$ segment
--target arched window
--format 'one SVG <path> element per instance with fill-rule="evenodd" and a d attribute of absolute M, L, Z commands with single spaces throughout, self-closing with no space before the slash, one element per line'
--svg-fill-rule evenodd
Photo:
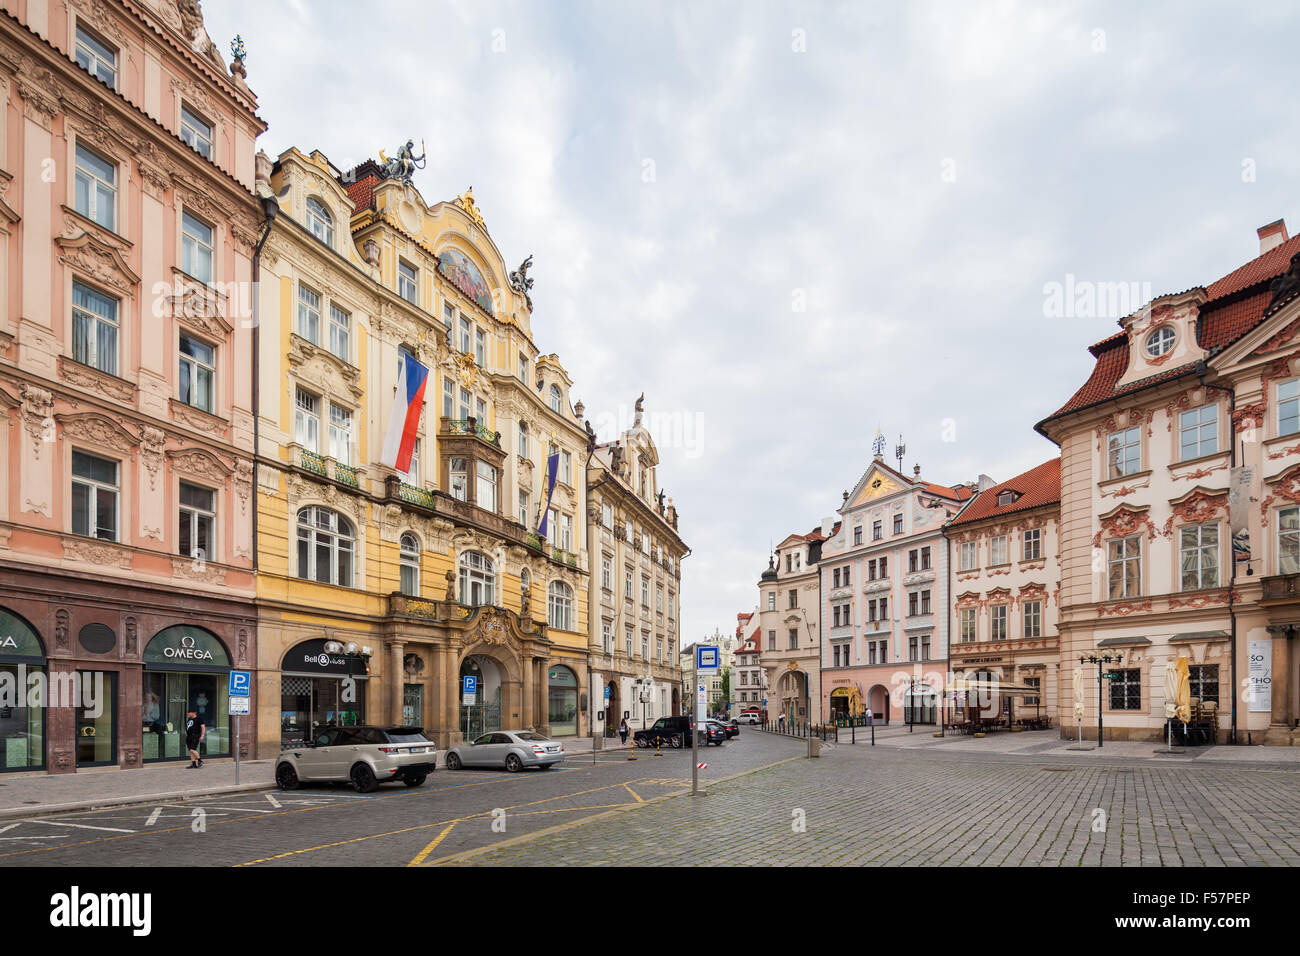
<path fill-rule="evenodd" d="M 345 518 L 333 511 L 322 507 L 311 506 L 300 509 L 298 516 L 298 576 L 304 579 L 348 587 L 352 587 L 355 540 L 353 527 Z"/>
<path fill-rule="evenodd" d="M 550 388 L 550 406 L 553 411 L 557 412 L 561 412 L 561 392 L 557 385 L 552 384 Z"/>
<path fill-rule="evenodd" d="M 419 542 L 415 535 L 410 533 L 404 533 L 400 540 L 400 590 L 404 595 L 413 596 L 419 596 L 420 556 Z"/>
<path fill-rule="evenodd" d="M 459 603 L 472 606 L 490 606 L 495 604 L 495 575 L 493 562 L 486 556 L 478 552 L 471 551 L 461 554 L 459 564 Z"/>
<path fill-rule="evenodd" d="M 548 589 L 548 622 L 550 627 L 562 630 L 573 630 L 573 603 L 571 590 L 564 582 L 552 581 Z"/>
<path fill-rule="evenodd" d="M 333 218 L 323 204 L 314 198 L 309 198 L 306 205 L 307 213 L 307 228 L 320 240 L 332 248 L 334 239 Z"/>

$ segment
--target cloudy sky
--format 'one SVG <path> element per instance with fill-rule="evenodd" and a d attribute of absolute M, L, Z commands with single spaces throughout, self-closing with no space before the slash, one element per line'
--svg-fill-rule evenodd
<path fill-rule="evenodd" d="M 604 440 L 642 390 L 661 453 L 660 483 L 675 500 L 692 554 L 683 567 L 683 643 L 734 625 L 736 612 L 753 609 L 769 545 L 832 514 L 866 467 L 876 429 L 907 441 L 906 467 L 945 484 L 989 474 L 1001 481 L 1057 453 L 1031 426 L 1063 404 L 1092 368 L 1086 346 L 1114 332 L 1119 314 L 1054 314 L 1044 289 L 1068 282 L 1132 283 L 1154 295 L 1206 284 L 1257 254 L 1256 227 L 1283 217 L 1300 229 L 1293 37 L 1300 35 L 1300 11 L 1286 4 L 1082 3 L 577 2 L 208 0 L 205 21 L 222 51 L 237 32 L 248 46 L 248 76 L 270 128 L 259 143 L 272 156 L 289 146 L 323 150 L 339 168 L 423 137 L 430 161 L 414 182 L 431 204 L 470 186 L 508 263 L 535 254 L 533 335 L 541 350 L 559 353 Z"/>

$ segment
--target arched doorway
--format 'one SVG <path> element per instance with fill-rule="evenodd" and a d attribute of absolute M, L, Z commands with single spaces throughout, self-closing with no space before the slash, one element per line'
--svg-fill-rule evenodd
<path fill-rule="evenodd" d="M 619 683 L 617 679 L 611 679 L 605 687 L 605 736 L 612 737 L 616 735 L 620 724 L 623 718 L 619 693 Z"/>
<path fill-rule="evenodd" d="M 784 714 L 787 722 L 804 719 L 801 711 L 805 706 L 805 685 L 806 675 L 799 671 L 787 671 L 782 674 L 778 683 L 778 693 L 780 700 L 780 713 Z"/>
<path fill-rule="evenodd" d="M 853 687 L 840 687 L 831 691 L 829 701 L 829 709 L 832 719 L 846 719 L 852 716 L 856 716 L 861 710 L 857 689 Z"/>
<path fill-rule="evenodd" d="M 461 697 L 459 728 L 467 741 L 486 732 L 501 730 L 502 673 L 496 662 L 484 655 L 469 655 L 461 664 L 457 689 Z M 475 692 L 471 699 L 465 692 L 465 677 L 474 677 Z M 465 703 L 470 698 L 472 703 Z"/>
<path fill-rule="evenodd" d="M 571 669 L 562 665 L 553 665 L 548 670 L 548 720 L 551 736 L 577 736 L 578 695 L 579 687 L 577 677 Z"/>
<path fill-rule="evenodd" d="M 3 739 L 3 748 L 0 752 L 0 771 L 28 771 L 44 768 L 46 744 L 44 706 L 25 706 L 29 702 L 25 694 L 19 693 L 9 706 L 0 708 L 0 735 Z M 0 673 L 13 688 L 25 688 L 32 675 L 38 674 L 45 680 L 46 656 L 42 641 L 35 630 L 24 618 L 0 607 Z"/>
<path fill-rule="evenodd" d="M 867 694 L 868 705 L 875 718 L 883 720 L 885 724 L 889 722 L 889 691 L 885 686 L 880 684 L 872 686 Z"/>
<path fill-rule="evenodd" d="M 672 689 L 672 705 L 669 713 L 674 716 L 681 714 L 681 693 L 679 687 L 675 686 Z"/>

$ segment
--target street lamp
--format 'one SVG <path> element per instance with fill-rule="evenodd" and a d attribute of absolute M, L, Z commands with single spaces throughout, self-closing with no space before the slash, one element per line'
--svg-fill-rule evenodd
<path fill-rule="evenodd" d="M 915 697 L 915 678 L 909 679 L 909 695 L 908 718 L 908 725 L 909 733 L 913 733 L 914 719 Z"/>
<path fill-rule="evenodd" d="M 1079 656 L 1080 665 L 1087 663 L 1098 665 L 1098 748 L 1103 747 L 1103 675 L 1102 664 L 1122 663 L 1123 659 L 1122 653 L 1117 653 L 1114 657 L 1108 653 L 1099 657 L 1095 655 Z"/>

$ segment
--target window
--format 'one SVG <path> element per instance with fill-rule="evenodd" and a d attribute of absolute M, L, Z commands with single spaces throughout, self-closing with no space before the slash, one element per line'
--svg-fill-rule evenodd
<path fill-rule="evenodd" d="M 1184 461 L 1216 453 L 1218 449 L 1218 440 L 1217 405 L 1208 405 L 1181 413 L 1179 419 L 1181 455 L 1180 460 Z"/>
<path fill-rule="evenodd" d="M 463 422 L 467 421 L 470 416 L 470 396 L 467 390 L 462 388 L 459 393 L 458 418 Z"/>
<path fill-rule="evenodd" d="M 1293 574 L 1300 573 L 1300 508 L 1289 508 L 1278 511 L 1278 574 Z"/>
<path fill-rule="evenodd" d="M 412 266 L 403 261 L 398 262 L 397 292 L 402 298 L 413 304 L 417 304 L 418 285 L 417 270 Z"/>
<path fill-rule="evenodd" d="M 931 613 L 931 592 L 928 588 L 920 592 L 920 613 L 923 615 Z"/>
<path fill-rule="evenodd" d="M 917 616 L 919 605 L 919 592 L 914 591 L 909 593 L 908 598 L 908 616 Z"/>
<path fill-rule="evenodd" d="M 402 594 L 410 596 L 419 596 L 420 551 L 419 543 L 414 534 L 404 533 L 400 539 L 400 590 Z"/>
<path fill-rule="evenodd" d="M 613 654 L 612 626 L 610 622 L 602 620 L 602 649 L 605 654 Z"/>
<path fill-rule="evenodd" d="M 1042 616 L 1042 607 L 1041 602 L 1034 601 L 1023 604 L 1023 637 L 1028 638 L 1037 638 L 1041 636 Z"/>
<path fill-rule="evenodd" d="M 608 529 L 613 529 L 614 513 L 612 505 L 604 502 L 601 507 L 601 516 L 602 526 Z"/>
<path fill-rule="evenodd" d="M 1025 685 L 1037 689 L 1041 687 L 1041 677 L 1024 677 L 1022 681 Z M 1026 705 L 1037 706 L 1041 702 L 1038 695 L 1024 697 L 1024 702 Z"/>
<path fill-rule="evenodd" d="M 1023 561 L 1037 560 L 1042 557 L 1041 546 L 1042 533 L 1040 529 L 1028 529 L 1023 534 Z"/>
<path fill-rule="evenodd" d="M 1219 526 L 1216 522 L 1180 528 L 1180 555 L 1181 589 L 1185 591 L 1217 587 L 1219 583 Z"/>
<path fill-rule="evenodd" d="M 560 472 L 560 480 L 566 484 L 572 486 L 573 482 L 572 469 L 572 457 L 570 452 L 566 451 L 561 451 Z"/>
<path fill-rule="evenodd" d="M 481 426 L 486 427 L 488 420 L 488 410 L 486 400 L 476 397 L 475 401 L 476 413 L 476 421 Z"/>
<path fill-rule="evenodd" d="M 662 614 L 664 610 L 664 590 L 660 587 L 656 587 L 656 609 L 659 614 Z"/>
<path fill-rule="evenodd" d="M 453 418 L 455 399 L 455 386 L 453 381 L 449 378 L 443 380 L 443 407 L 442 411 L 443 417 L 450 419 Z"/>
<path fill-rule="evenodd" d="M 1141 535 L 1136 535 L 1121 539 L 1115 539 L 1108 542 L 1108 599 L 1114 599 L 1138 596 L 1141 594 L 1140 579 L 1140 553 Z"/>
<path fill-rule="evenodd" d="M 180 482 L 179 490 L 178 553 L 199 560 L 210 560 L 214 558 L 213 545 L 213 532 L 215 520 L 215 491 Z"/>
<path fill-rule="evenodd" d="M 919 549 L 911 549 L 908 553 L 908 569 L 909 573 L 913 573 L 917 571 L 919 566 Z"/>
<path fill-rule="evenodd" d="M 668 600 L 667 615 L 670 621 L 675 618 L 675 593 L 669 590 L 668 595 Z"/>
<path fill-rule="evenodd" d="M 352 411 L 331 402 L 330 407 L 329 442 L 329 456 L 341 463 L 347 465 L 351 464 Z"/>
<path fill-rule="evenodd" d="M 1007 564 L 1008 560 L 1007 536 L 1004 535 L 990 538 L 990 566 L 995 566 Z"/>
<path fill-rule="evenodd" d="M 776 610 L 776 595 L 775 591 L 770 591 L 767 595 L 768 610 L 772 611 Z"/>
<path fill-rule="evenodd" d="M 625 643 L 626 655 L 630 660 L 633 656 L 633 630 L 630 626 L 626 628 L 625 635 Z"/>
<path fill-rule="evenodd" d="M 1300 431 L 1300 379 L 1293 380 L 1279 384 L 1277 391 L 1278 423 L 1278 435 L 1288 435 Z"/>
<path fill-rule="evenodd" d="M 776 631 L 772 629 L 768 631 L 768 645 L 767 649 L 770 651 L 776 650 Z"/>
<path fill-rule="evenodd" d="M 602 557 L 602 588 L 607 591 L 612 591 L 612 561 L 607 557 Z"/>
<path fill-rule="evenodd" d="M 842 570 L 842 582 L 844 587 L 850 586 L 850 570 L 851 566 L 845 566 Z"/>
<path fill-rule="evenodd" d="M 901 513 L 893 515 L 893 534 L 897 535 L 903 533 L 904 518 L 902 514 Z"/>
<path fill-rule="evenodd" d="M 178 398 L 184 403 L 211 413 L 214 407 L 213 390 L 215 367 L 215 350 L 209 345 L 182 334 L 179 340 Z"/>
<path fill-rule="evenodd" d="M 797 629 L 788 629 L 788 650 L 798 650 L 798 633 Z"/>
<path fill-rule="evenodd" d="M 978 565 L 978 543 L 973 541 L 969 541 L 961 543 L 959 562 L 959 570 L 963 571 L 967 571 L 976 569 Z"/>
<path fill-rule="evenodd" d="M 643 632 L 641 640 L 641 656 L 643 660 L 649 660 L 649 635 Z"/>
<path fill-rule="evenodd" d="M 641 549 L 642 553 L 648 556 L 650 553 L 650 538 L 648 533 L 643 532 L 641 536 Z"/>
<path fill-rule="evenodd" d="M 313 344 L 320 344 L 320 312 L 321 300 L 320 295 L 308 286 L 300 284 L 298 292 L 298 323 L 297 334 Z"/>
<path fill-rule="evenodd" d="M 308 451 L 317 452 L 319 447 L 319 405 L 320 401 L 318 397 L 299 388 L 296 390 L 295 427 L 295 441 Z"/>
<path fill-rule="evenodd" d="M 853 544 L 856 546 L 863 544 L 863 530 L 861 526 L 856 526 L 853 531 Z"/>
<path fill-rule="evenodd" d="M 996 497 L 996 503 L 999 507 L 1012 504 L 1020 497 L 1018 493 L 1013 490 L 1005 490 L 998 493 Z"/>
<path fill-rule="evenodd" d="M 1176 335 L 1172 328 L 1165 326 L 1153 331 L 1146 339 L 1145 346 L 1148 356 L 1154 358 L 1164 355 L 1172 349 L 1175 341 Z"/>
<path fill-rule="evenodd" d="M 1141 468 L 1140 428 L 1134 427 L 1108 435 L 1108 477 L 1113 478 L 1136 473 Z"/>
<path fill-rule="evenodd" d="M 307 229 L 327 246 L 333 247 L 334 238 L 333 217 L 326 207 L 315 198 L 308 198 L 306 205 L 306 220 Z"/>
<path fill-rule="evenodd" d="M 788 608 L 793 609 L 798 608 L 797 589 L 792 589 L 787 592 L 788 596 Z"/>
<path fill-rule="evenodd" d="M 1219 688 L 1218 665 L 1189 665 L 1189 681 L 1190 697 L 1198 698 L 1203 702 L 1219 703 Z"/>
<path fill-rule="evenodd" d="M 213 159 L 213 127 L 187 108 L 183 106 L 181 110 L 181 139 L 206 158 Z M 311 206 L 315 200 L 308 200 L 308 208 L 309 228 L 311 219 Z"/>
<path fill-rule="evenodd" d="M 641 604 L 648 608 L 650 603 L 649 578 L 643 575 L 641 578 Z"/>
<path fill-rule="evenodd" d="M 459 329 L 460 351 L 467 354 L 470 352 L 472 346 L 473 326 L 467 317 L 461 312 L 459 320 Z"/>
<path fill-rule="evenodd" d="M 480 367 L 486 366 L 486 343 L 485 332 L 481 329 L 476 328 L 475 333 L 475 356 L 476 364 Z"/>
<path fill-rule="evenodd" d="M 960 611 L 960 640 L 963 642 L 974 642 L 977 638 L 977 608 L 962 608 Z"/>
<path fill-rule="evenodd" d="M 72 329 L 73 337 L 73 357 L 76 361 L 110 374 L 117 375 L 117 348 L 119 321 L 117 301 L 75 281 L 73 285 Z"/>
<path fill-rule="evenodd" d="M 78 23 L 76 30 L 75 58 L 78 64 L 111 88 L 116 89 L 117 69 L 117 51 Z"/>
<path fill-rule="evenodd" d="M 76 170 L 75 175 L 75 207 L 77 212 L 110 230 L 115 230 L 116 178 L 117 168 L 113 163 L 78 144 L 75 153 Z"/>
<path fill-rule="evenodd" d="M 634 594 L 633 573 L 628 569 L 625 573 L 625 598 L 629 600 L 633 600 Z"/>
<path fill-rule="evenodd" d="M 572 519 L 570 515 L 563 513 L 559 515 L 560 536 L 559 541 L 560 547 L 567 551 L 572 551 L 573 547 L 572 536 Z"/>
<path fill-rule="evenodd" d="M 524 353 L 518 353 L 518 374 L 521 381 L 527 383 L 529 378 L 529 372 L 530 364 L 527 357 Z"/>
<path fill-rule="evenodd" d="M 881 540 L 883 536 L 882 522 L 879 520 L 873 522 L 872 527 L 872 541 Z"/>
<path fill-rule="evenodd" d="M 931 638 L 929 634 L 922 634 L 920 640 L 920 650 L 921 660 L 930 660 L 930 655 Z"/>
<path fill-rule="evenodd" d="M 467 501 L 468 473 L 467 459 L 463 457 L 451 457 L 449 461 L 450 493 L 456 500 Z"/>
<path fill-rule="evenodd" d="M 1140 710 L 1141 705 L 1140 682 L 1141 669 L 1125 669 L 1114 671 L 1116 678 L 1110 681 L 1110 706 L 1112 710 Z"/>
<path fill-rule="evenodd" d="M 919 660 L 919 639 L 916 635 L 909 638 L 908 656 L 908 660 L 912 662 Z"/>
<path fill-rule="evenodd" d="M 408 476 L 418 483 L 420 476 L 420 463 L 421 439 L 417 437 L 413 442 L 411 459 L 409 467 L 406 473 Z"/>
<path fill-rule="evenodd" d="M 832 588 L 840 588 L 840 571 L 839 567 L 832 570 Z"/>
<path fill-rule="evenodd" d="M 477 479 L 476 494 L 476 505 L 481 509 L 492 512 L 497 512 L 497 469 L 485 461 L 478 460 L 476 464 Z"/>
<path fill-rule="evenodd" d="M 471 606 L 489 606 L 495 604 L 495 579 L 493 562 L 487 557 L 478 552 L 470 551 L 461 555 L 459 567 L 459 603 Z"/>
<path fill-rule="evenodd" d="M 991 640 L 996 641 L 1006 640 L 1007 636 L 1008 606 L 1004 604 L 990 606 Z"/>
<path fill-rule="evenodd" d="M 518 494 L 518 504 L 519 508 L 518 513 L 519 522 L 525 526 L 529 526 L 530 498 L 528 491 L 520 491 Z"/>
<path fill-rule="evenodd" d="M 565 583 L 558 581 L 552 581 L 548 588 L 548 623 L 550 627 L 568 631 L 573 630 L 573 601 L 571 589 Z"/>
<path fill-rule="evenodd" d="M 518 426 L 518 453 L 521 457 L 528 458 L 529 452 L 528 431 L 527 426 L 524 422 L 520 422 Z"/>
<path fill-rule="evenodd" d="M 196 279 L 205 283 L 211 283 L 213 279 L 214 249 L 214 231 L 212 227 L 188 214 L 182 213 L 182 271 Z"/>
<path fill-rule="evenodd" d="M 786 572 L 788 573 L 793 570 L 793 555 L 790 553 L 786 553 L 785 558 Z"/>
<path fill-rule="evenodd" d="M 923 571 L 931 569 L 931 546 L 926 546 L 921 549 L 921 570 Z"/>
<path fill-rule="evenodd" d="M 346 362 L 350 362 L 350 340 L 351 320 L 350 313 L 336 305 L 331 304 L 330 311 L 330 322 L 329 349 L 337 357 Z"/>
<path fill-rule="evenodd" d="M 354 539 L 352 526 L 345 518 L 323 507 L 313 506 L 301 509 L 298 514 L 298 577 L 323 583 L 348 587 L 352 586 Z"/>
<path fill-rule="evenodd" d="M 74 450 L 72 456 L 72 533 L 112 541 L 117 541 L 118 463 Z"/>

